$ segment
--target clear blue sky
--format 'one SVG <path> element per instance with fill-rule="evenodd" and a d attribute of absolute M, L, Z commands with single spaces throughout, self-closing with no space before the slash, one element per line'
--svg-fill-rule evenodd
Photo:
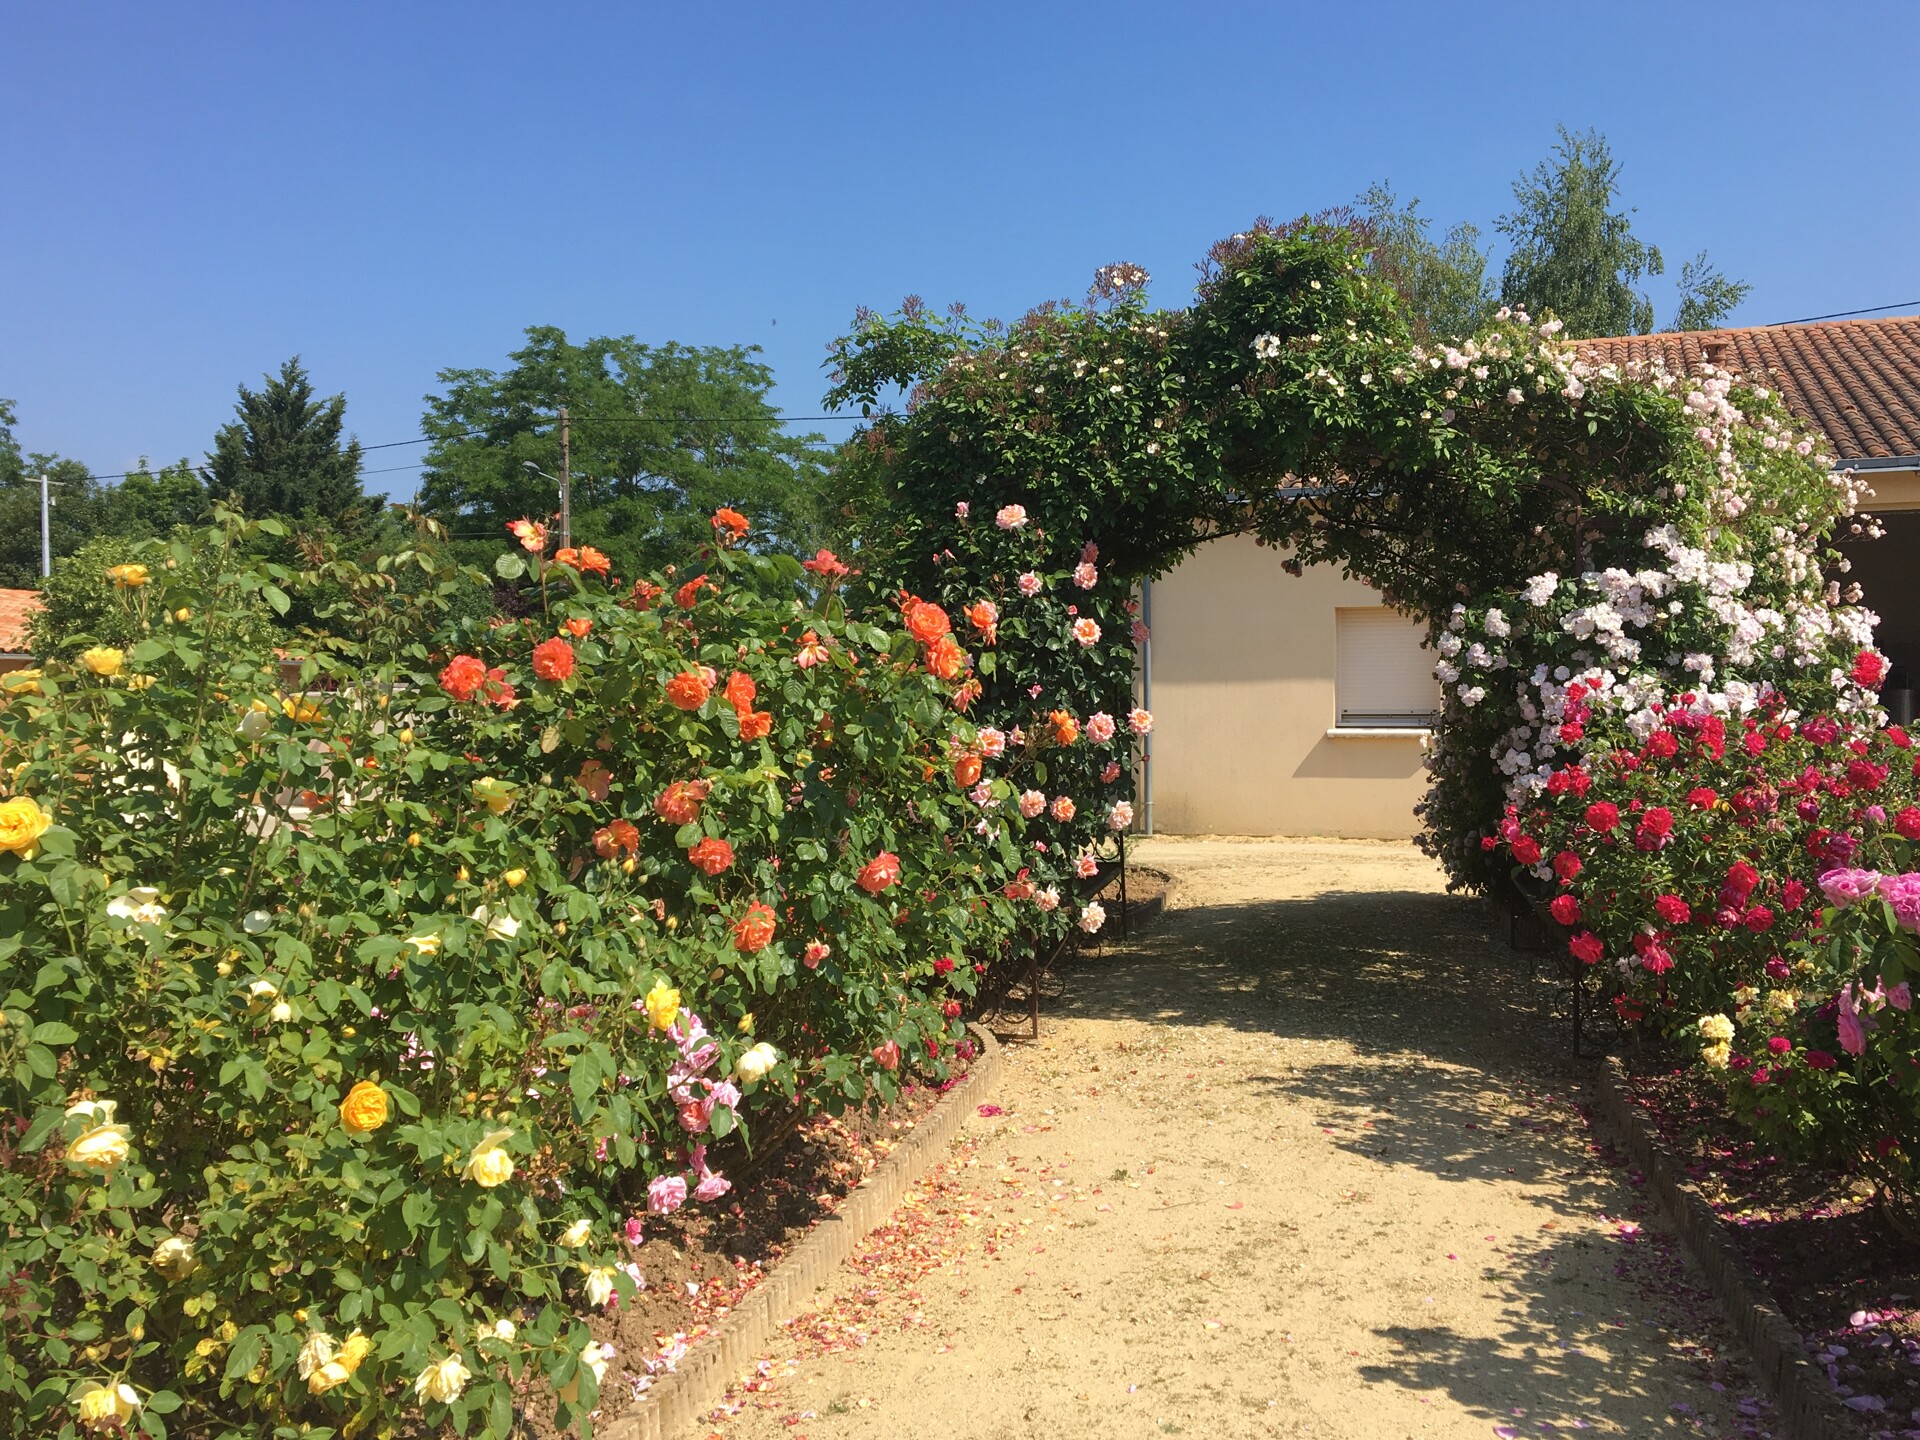
<path fill-rule="evenodd" d="M 1757 323 L 1920 299 L 1920 4 L 1311 4 L 850 4 L 143 3 L 13 0 L 0 15 L 6 222 L 0 226 L 0 394 L 18 401 L 21 441 L 118 472 L 139 456 L 200 458 L 244 382 L 299 351 L 324 393 L 346 392 L 350 427 L 368 444 L 411 437 L 440 367 L 499 365 L 526 325 L 766 348 L 787 411 L 817 413 L 823 348 L 861 302 L 888 309 L 908 292 L 1010 316 L 1049 296 L 1081 295 L 1097 264 L 1130 259 L 1152 270 L 1160 303 L 1183 303 L 1206 245 L 1263 212 L 1283 216 L 1340 202 L 1382 177 L 1440 219 L 1487 222 L 1509 204 L 1513 177 L 1547 153 L 1557 122 L 1602 128 L 1614 145 L 1642 234 L 1677 261 L 1701 248 L 1756 289 L 1736 320 Z M 370 455 L 369 469 L 406 463 L 416 450 Z M 369 482 L 406 492 L 408 471 Z"/>

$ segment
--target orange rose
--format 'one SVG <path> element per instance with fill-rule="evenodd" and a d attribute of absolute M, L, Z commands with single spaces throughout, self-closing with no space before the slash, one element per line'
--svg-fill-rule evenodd
<path fill-rule="evenodd" d="M 883 851 L 863 866 L 856 878 L 856 883 L 867 893 L 877 895 L 899 881 L 901 868 L 899 857 L 891 852 Z"/>
<path fill-rule="evenodd" d="M 667 698 L 675 706 L 686 711 L 697 711 L 706 702 L 710 694 L 710 687 L 704 676 L 696 672 L 683 672 L 668 679 L 665 689 Z"/>
<path fill-rule="evenodd" d="M 735 949 L 743 953 L 751 954 L 763 949 L 772 941 L 776 927 L 776 913 L 765 904 L 755 902 L 750 904 L 746 912 L 731 928 Z"/>
<path fill-rule="evenodd" d="M 734 859 L 733 849 L 727 840 L 714 837 L 705 837 L 688 850 L 688 859 L 694 866 L 710 876 L 716 876 L 732 866 Z"/>
<path fill-rule="evenodd" d="M 953 763 L 953 775 L 956 783 L 963 789 L 968 789 L 978 783 L 982 774 L 982 760 L 979 755 L 967 753 L 956 757 Z"/>
<path fill-rule="evenodd" d="M 950 633 L 950 620 L 942 607 L 910 596 L 903 608 L 904 623 L 909 633 L 922 644 L 930 645 Z"/>
<path fill-rule="evenodd" d="M 730 545 L 745 536 L 749 527 L 749 522 L 743 514 L 731 508 L 722 507 L 710 518 L 710 523 L 723 544 Z"/>
<path fill-rule="evenodd" d="M 610 796 L 611 771 L 604 763 L 596 759 L 589 759 L 583 763 L 577 777 L 578 782 L 594 802 L 603 802 Z"/>
<path fill-rule="evenodd" d="M 704 588 L 718 589 L 704 574 L 682 584 L 676 592 L 676 602 L 681 609 L 692 609 L 697 602 L 700 592 Z"/>
<path fill-rule="evenodd" d="M 622 851 L 630 853 L 637 852 L 640 840 L 637 828 L 628 821 L 620 818 L 593 832 L 592 847 L 595 853 L 602 858 L 611 858 Z"/>
<path fill-rule="evenodd" d="M 926 649 L 926 667 L 935 677 L 944 681 L 953 681 L 965 670 L 968 657 L 951 634 L 944 634 Z"/>
<path fill-rule="evenodd" d="M 1057 744 L 1067 746 L 1074 744 L 1079 737 L 1080 729 L 1078 722 L 1070 712 L 1063 710 L 1055 710 L 1049 714 L 1049 723 L 1052 729 L 1053 737 Z"/>
<path fill-rule="evenodd" d="M 704 802 L 712 788 L 711 782 L 703 779 L 692 781 L 676 781 L 669 785 L 654 802 L 655 813 L 663 820 L 679 825 L 691 824 L 698 819 Z"/>
<path fill-rule="evenodd" d="M 997 637 L 997 607 L 990 601 L 982 599 L 965 607 L 964 612 L 968 620 L 981 635 L 985 643 L 989 645 L 995 644 Z"/>
<path fill-rule="evenodd" d="M 571 645 L 564 639 L 556 637 L 544 641 L 533 648 L 531 666 L 537 677 L 550 682 L 560 682 L 572 674 L 575 663 L 575 656 Z"/>
<path fill-rule="evenodd" d="M 725 698 L 742 717 L 750 710 L 757 695 L 757 688 L 753 679 L 743 672 L 735 670 L 729 677 L 725 689 Z"/>
<path fill-rule="evenodd" d="M 664 588 L 644 579 L 635 580 L 628 603 L 635 608 L 651 608 L 664 592 Z"/>
<path fill-rule="evenodd" d="M 576 639 L 585 639 L 590 633 L 594 624 L 591 619 L 580 617 L 573 617 L 567 619 L 564 623 L 565 630 Z"/>
<path fill-rule="evenodd" d="M 766 738 L 770 734 L 773 718 L 770 712 L 764 711 L 741 713 L 739 719 L 739 730 L 742 741 L 754 741 Z"/>

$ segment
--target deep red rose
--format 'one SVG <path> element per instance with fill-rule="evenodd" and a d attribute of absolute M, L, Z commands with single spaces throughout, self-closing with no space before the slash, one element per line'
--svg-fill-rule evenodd
<path fill-rule="evenodd" d="M 1589 806 L 1585 813 L 1586 824 L 1597 833 L 1608 833 L 1618 824 L 1619 814 L 1617 806 L 1610 802 L 1602 801 Z"/>
<path fill-rule="evenodd" d="M 1765 906 L 1757 905 L 1752 907 L 1742 916 L 1741 923 L 1746 929 L 1755 934 L 1764 933 L 1771 929 L 1775 919 L 1774 911 Z"/>
<path fill-rule="evenodd" d="M 1681 897 L 1671 894 L 1662 894 L 1655 899 L 1654 906 L 1656 912 L 1665 923 L 1672 925 L 1686 924 L 1691 919 L 1691 908 Z"/>
<path fill-rule="evenodd" d="M 1852 680 L 1864 688 L 1877 689 L 1885 678 L 1888 666 L 1885 657 L 1871 649 L 1862 649 L 1856 654 L 1850 672 Z"/>
<path fill-rule="evenodd" d="M 1511 851 L 1516 861 L 1521 865 L 1530 866 L 1538 863 L 1542 854 L 1540 845 L 1533 837 L 1522 834 L 1513 841 Z"/>
<path fill-rule="evenodd" d="M 1553 899 L 1549 907 L 1553 918 L 1558 924 L 1570 926 L 1576 923 L 1580 917 L 1580 907 L 1576 898 L 1568 894 L 1561 894 Z"/>
<path fill-rule="evenodd" d="M 1564 850 L 1557 853 L 1552 863 L 1556 875 L 1563 881 L 1569 882 L 1578 877 L 1584 867 L 1580 857 L 1572 850 Z"/>
<path fill-rule="evenodd" d="M 1573 937 L 1569 943 L 1569 950 L 1578 959 L 1587 964 L 1597 963 L 1604 955 L 1604 947 L 1599 938 L 1590 932 L 1583 931 Z"/>
<path fill-rule="evenodd" d="M 1690 807 L 1703 810 L 1711 809 L 1718 801 L 1717 792 L 1711 788 L 1702 786 L 1690 790 L 1687 797 L 1687 802 Z"/>
<path fill-rule="evenodd" d="M 1811 1069 L 1823 1071 L 1833 1070 L 1837 1063 L 1836 1059 L 1831 1053 L 1821 1050 L 1809 1050 L 1804 1057 L 1806 1065 Z"/>

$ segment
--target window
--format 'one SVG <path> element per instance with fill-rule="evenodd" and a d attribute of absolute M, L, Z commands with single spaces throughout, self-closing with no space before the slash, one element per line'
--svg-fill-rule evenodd
<path fill-rule="evenodd" d="M 1440 691 L 1432 672 L 1432 657 L 1422 649 L 1423 628 L 1405 616 L 1384 607 L 1336 609 L 1337 674 L 1336 679 L 1337 724 L 1341 729 L 1430 728 L 1440 707 Z"/>

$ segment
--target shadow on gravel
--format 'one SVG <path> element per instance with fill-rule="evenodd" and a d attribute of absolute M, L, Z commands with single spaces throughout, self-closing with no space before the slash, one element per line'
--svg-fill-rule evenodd
<path fill-rule="evenodd" d="M 1359 1366 L 1358 1375 L 1369 1384 L 1390 1384 L 1415 1392 L 1441 1392 L 1518 1435 L 1553 1435 L 1586 1428 L 1637 1436 L 1671 1432 L 1689 1421 L 1700 1421 L 1700 1433 L 1724 1434 L 1763 1413 L 1754 1398 L 1737 1396 L 1739 1378 L 1720 1357 L 1673 1338 L 1671 1323 L 1712 1305 L 1705 1293 L 1669 1274 L 1677 1261 L 1669 1245 L 1649 1237 L 1626 1244 L 1570 1237 L 1541 1247 L 1508 1247 L 1488 1281 L 1502 1290 L 1504 1330 L 1496 1337 L 1462 1336 L 1448 1326 L 1389 1326 L 1373 1332 L 1399 1352 L 1388 1362 Z M 1660 1323 L 1631 1334 L 1611 1317 L 1587 1310 L 1585 1278 L 1597 1267 L 1621 1271 L 1660 1295 L 1651 1301 Z M 1716 1413 L 1674 1412 L 1660 1382 L 1677 1358 L 1695 1363 L 1705 1378 L 1725 1384 Z"/>

